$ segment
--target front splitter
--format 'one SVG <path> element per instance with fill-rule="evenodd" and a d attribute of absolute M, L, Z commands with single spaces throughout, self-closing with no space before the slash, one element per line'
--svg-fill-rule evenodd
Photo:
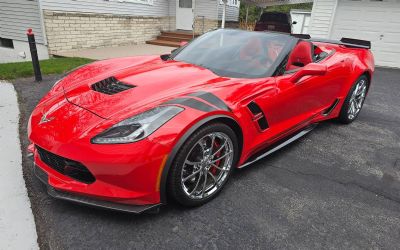
<path fill-rule="evenodd" d="M 143 205 L 130 205 L 118 203 L 115 203 L 107 201 L 95 199 L 88 197 L 78 195 L 71 193 L 58 190 L 54 188 L 48 184 L 48 177 L 47 173 L 42 170 L 41 168 L 34 164 L 34 172 L 36 177 L 47 186 L 47 191 L 50 196 L 54 198 L 68 201 L 89 206 L 95 207 L 103 209 L 111 210 L 128 213 L 139 214 L 146 212 L 149 213 L 157 213 L 161 204 Z"/>

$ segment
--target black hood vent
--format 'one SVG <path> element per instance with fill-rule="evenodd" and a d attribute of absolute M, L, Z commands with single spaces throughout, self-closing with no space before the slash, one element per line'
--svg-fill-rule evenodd
<path fill-rule="evenodd" d="M 126 84 L 122 82 L 121 82 L 114 77 L 112 76 L 101 81 L 97 82 L 90 87 L 95 91 L 109 95 L 113 95 L 121 92 L 135 87 L 136 86 Z"/>

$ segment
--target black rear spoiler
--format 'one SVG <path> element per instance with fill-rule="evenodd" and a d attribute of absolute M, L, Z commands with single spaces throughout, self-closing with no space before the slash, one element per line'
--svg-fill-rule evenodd
<path fill-rule="evenodd" d="M 343 45 L 347 47 L 354 48 L 358 48 L 371 49 L 371 42 L 366 40 L 355 39 L 351 38 L 343 38 L 339 40 L 341 41 L 335 40 L 313 38 L 308 34 L 292 34 L 293 37 L 295 37 L 306 40 L 310 40 L 310 41 L 327 43 Z"/>

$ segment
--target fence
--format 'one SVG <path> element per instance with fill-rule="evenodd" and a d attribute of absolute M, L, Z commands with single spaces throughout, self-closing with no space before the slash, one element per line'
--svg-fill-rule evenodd
<path fill-rule="evenodd" d="M 239 26 L 239 28 L 245 30 L 249 30 L 253 31 L 255 27 L 256 23 L 256 21 L 250 22 L 248 20 L 247 25 L 245 21 L 240 21 Z"/>

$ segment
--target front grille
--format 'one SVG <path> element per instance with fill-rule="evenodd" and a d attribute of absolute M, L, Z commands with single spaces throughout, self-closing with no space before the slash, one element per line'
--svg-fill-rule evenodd
<path fill-rule="evenodd" d="M 93 183 L 95 180 L 95 178 L 85 166 L 80 163 L 57 155 L 37 146 L 36 147 L 37 151 L 41 160 L 47 165 L 61 174 L 66 175 L 72 178 L 81 182 L 88 183 Z"/>
<path fill-rule="evenodd" d="M 95 83 L 90 87 L 95 91 L 109 95 L 113 95 L 121 92 L 135 87 L 136 86 L 126 84 L 122 82 L 121 82 L 114 77 L 110 77 Z"/>

